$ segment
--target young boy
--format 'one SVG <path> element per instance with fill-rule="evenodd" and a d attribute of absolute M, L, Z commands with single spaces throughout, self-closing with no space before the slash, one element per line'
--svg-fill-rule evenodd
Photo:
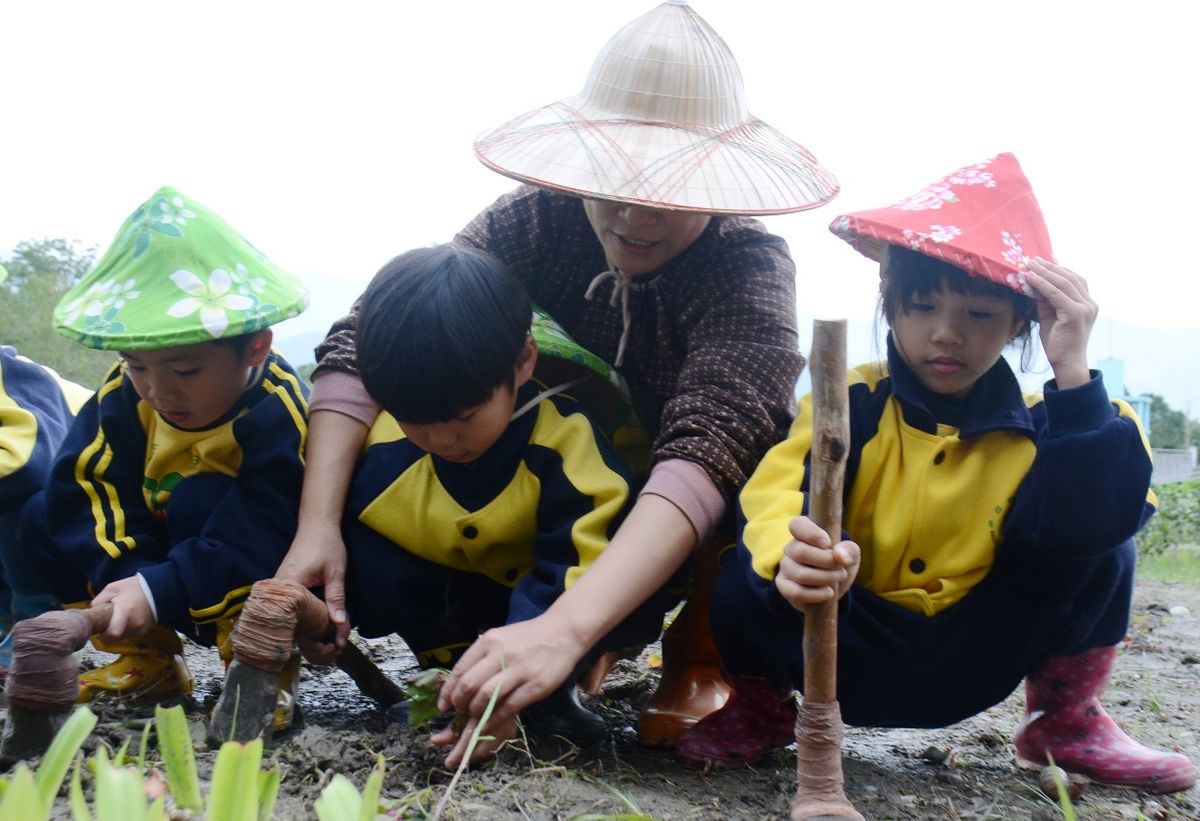
<path fill-rule="evenodd" d="M 531 304 L 526 290 L 498 260 L 472 249 L 447 245 L 411 251 L 391 261 L 379 272 L 361 300 L 357 348 L 364 386 L 385 411 L 374 425 L 351 486 L 344 529 L 349 553 L 350 619 L 364 637 L 400 633 L 423 667 L 451 667 L 484 629 L 537 618 L 598 559 L 631 504 L 632 473 L 578 402 L 532 380 L 539 348 L 531 332 Z M 605 733 L 604 721 L 581 705 L 573 676 L 550 697 L 523 712 L 526 728 L 538 735 L 561 735 L 582 745 L 599 740 Z M 668 602 L 653 599 L 616 627 L 593 649 L 590 661 L 603 651 L 643 644 L 657 637 Z M 499 743 L 512 736 L 513 721 L 495 720 L 487 730 Z"/>
<path fill-rule="evenodd" d="M 62 299 L 54 315 L 59 330 L 92 347 L 119 351 L 121 357 L 71 426 L 45 491 L 32 498 L 23 516 L 21 540 L 51 590 L 63 603 L 113 604 L 114 612 L 107 630 L 93 639 L 96 648 L 119 654 L 114 662 L 81 675 L 81 703 L 101 694 L 147 700 L 190 693 L 193 685 L 176 630 L 205 645 L 216 644 L 227 661 L 232 625 L 253 582 L 272 575 L 293 537 L 303 468 L 308 391 L 300 378 L 271 348 L 271 325 L 306 308 L 307 292 L 297 280 L 274 265 L 211 211 L 169 188 L 163 188 L 129 218 L 96 268 Z M 276 729 L 284 729 L 291 720 L 299 658 L 282 677 Z"/>
<path fill-rule="evenodd" d="M 29 583 L 30 571 L 16 543 L 20 510 L 30 496 L 45 484 L 54 454 L 62 441 L 73 416 L 90 395 L 90 391 L 60 377 L 50 369 L 18 355 L 12 347 L 0 345 L 0 559 L 4 565 L 0 588 L 0 674 L 7 670 L 11 656 L 10 631 L 13 622 L 42 612 L 55 603 L 27 589 L 41 590 L 38 582 Z M 0 265 L 0 284 L 7 279 L 7 271 Z"/>

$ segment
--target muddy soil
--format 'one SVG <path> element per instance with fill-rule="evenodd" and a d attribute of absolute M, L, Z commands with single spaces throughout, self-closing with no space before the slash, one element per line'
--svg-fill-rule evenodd
<path fill-rule="evenodd" d="M 651 648 L 637 660 L 621 662 L 607 680 L 604 693 L 591 704 L 609 723 L 612 739 L 600 749 L 585 751 L 549 744 L 514 743 L 489 765 L 465 774 L 451 791 L 442 818 L 495 819 L 647 818 L 658 819 L 785 819 L 795 784 L 793 751 L 779 750 L 751 768 L 702 774 L 679 765 L 670 752 L 641 748 L 634 730 L 638 710 L 652 692 L 658 677 Z M 924 731 L 848 728 L 844 748 L 847 796 L 868 819 L 1062 819 L 1062 811 L 1038 789 L 1036 775 L 1015 768 L 1011 740 L 1023 707 L 1019 692 L 982 715 L 948 728 Z M 360 789 L 380 752 L 388 759 L 383 795 L 391 818 L 425 818 L 444 795 L 453 774 L 441 768 L 441 754 L 427 743 L 428 733 L 392 720 L 336 669 L 304 667 L 302 678 L 303 725 L 280 736 L 268 754 L 283 773 L 276 819 L 316 818 L 312 804 L 335 773 L 347 775 Z M 1118 722 L 1138 740 L 1183 752 L 1200 763 L 1200 585 L 1143 582 L 1137 589 L 1132 629 L 1104 703 Z M 1089 785 L 1075 805 L 1082 819 L 1200 819 L 1200 787 L 1169 796 L 1155 796 Z M 222 672 L 214 651 L 190 645 L 187 652 L 198 686 L 187 706 L 197 740 L 203 738 L 203 721 L 218 696 Z M 97 708 L 102 720 L 94 737 L 114 747 L 127 737 L 139 735 L 139 711 L 108 705 Z M 401 681 L 416 671 L 400 641 L 359 641 L 386 672 Z M 202 775 L 210 771 L 214 753 L 202 744 L 199 758 Z M 70 818 L 62 801 L 55 817 Z M 89 651 L 84 665 L 101 659 Z"/>

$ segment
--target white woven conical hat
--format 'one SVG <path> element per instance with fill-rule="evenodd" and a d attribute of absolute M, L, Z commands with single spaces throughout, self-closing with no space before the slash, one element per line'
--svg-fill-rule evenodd
<path fill-rule="evenodd" d="M 582 196 L 664 208 L 716 213 L 757 214 L 783 213 L 816 207 L 832 199 L 840 189 L 835 179 L 806 149 L 749 113 L 739 66 L 722 38 L 683 0 L 669 0 L 622 28 L 601 50 L 579 95 L 531 111 L 479 137 L 474 152 L 486 166 L 517 180 Z"/>

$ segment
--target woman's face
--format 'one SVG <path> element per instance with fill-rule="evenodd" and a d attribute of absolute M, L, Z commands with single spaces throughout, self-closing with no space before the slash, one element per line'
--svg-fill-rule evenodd
<path fill-rule="evenodd" d="M 687 249 L 706 230 L 712 215 L 687 211 L 673 211 L 599 200 L 584 199 L 584 208 L 590 223 L 605 252 L 609 265 L 631 276 L 653 273 Z"/>

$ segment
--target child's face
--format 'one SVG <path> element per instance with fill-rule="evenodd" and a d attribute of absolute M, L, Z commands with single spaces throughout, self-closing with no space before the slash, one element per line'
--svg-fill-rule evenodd
<path fill-rule="evenodd" d="M 901 308 L 891 322 L 894 342 L 902 358 L 926 388 L 936 393 L 959 399 L 966 397 L 980 377 L 998 361 L 1005 347 L 1023 328 L 1023 320 L 1016 318 L 1013 302 L 1002 296 L 953 292 L 944 288 L 927 294 L 914 294 L 910 305 Z"/>
<path fill-rule="evenodd" d="M 506 384 L 497 388 L 489 400 L 449 421 L 428 424 L 398 423 L 407 438 L 420 448 L 450 462 L 467 463 L 477 460 L 499 439 L 508 426 L 515 408 L 516 391 L 514 387 Z"/>
<path fill-rule="evenodd" d="M 703 232 L 711 220 L 711 215 L 693 212 L 665 210 L 598 200 L 584 199 L 584 208 L 590 223 L 605 252 L 608 263 L 630 276 L 650 273 L 664 266 L 688 248 Z"/>
<path fill-rule="evenodd" d="M 450 420 L 436 423 L 418 424 L 396 420 L 406 437 L 423 450 L 451 462 L 468 463 L 477 460 L 498 441 L 509 425 L 515 408 L 517 388 L 526 383 L 532 376 L 537 357 L 537 345 L 530 336 L 526 342 L 515 369 L 513 383 L 498 386 L 488 400 Z"/>
<path fill-rule="evenodd" d="M 127 375 L 139 396 L 164 419 L 176 427 L 187 430 L 203 429 L 223 417 L 233 406 L 247 386 L 254 368 L 262 364 L 269 352 L 271 339 L 270 331 L 259 331 L 240 354 L 233 346 L 207 342 L 148 351 L 122 353 Z"/>

